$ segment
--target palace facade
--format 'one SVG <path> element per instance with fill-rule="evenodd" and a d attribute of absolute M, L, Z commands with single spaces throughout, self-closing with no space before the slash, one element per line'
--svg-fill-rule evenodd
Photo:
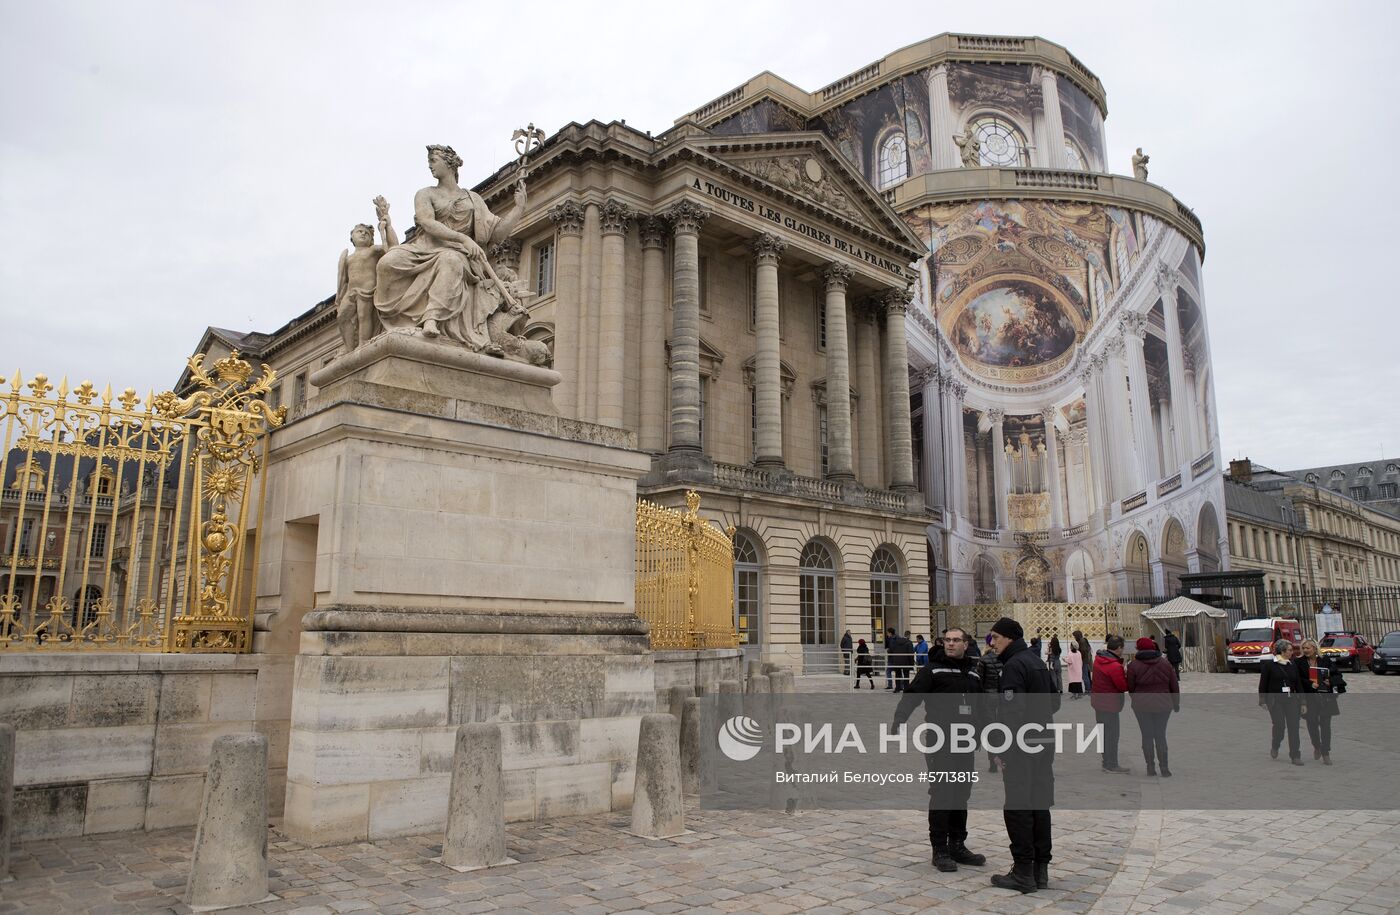
<path fill-rule="evenodd" d="M 548 343 L 562 381 L 553 392 L 561 415 L 617 428 L 654 459 L 639 494 L 667 505 L 682 505 L 687 488 L 702 493 L 704 514 L 734 529 L 737 626 L 749 650 L 794 663 L 831 655 L 844 630 L 868 639 L 888 626 L 931 634 L 934 604 L 1016 600 L 1095 600 L 1169 591 L 1177 574 L 1220 568 L 1228 552 L 1201 267 L 1204 249 L 1200 221 L 1165 189 L 1142 179 L 1110 174 L 1105 159 L 1103 86 L 1070 52 L 1042 39 L 944 34 L 900 50 L 811 93 L 766 72 L 691 112 L 656 137 L 619 123 L 573 123 L 549 137 L 529 158 L 529 205 L 512 238 L 488 253 L 499 270 L 511 270 L 534 292 L 525 337 Z M 234 347 L 273 366 L 283 378 L 273 397 L 297 415 L 317 409 L 310 375 L 341 350 L 329 298 L 275 332 L 246 334 L 211 328 L 199 347 L 215 357 Z M 509 206 L 518 174 L 512 162 L 474 188 L 497 213 Z"/>

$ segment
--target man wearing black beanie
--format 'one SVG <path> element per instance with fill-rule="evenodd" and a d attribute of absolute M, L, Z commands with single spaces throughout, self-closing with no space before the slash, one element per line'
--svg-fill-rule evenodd
<path fill-rule="evenodd" d="M 1015 742 L 1000 757 L 1005 792 L 1004 815 L 1013 862 L 1011 873 L 991 876 L 991 884 L 1029 894 L 1048 885 L 1048 867 L 1052 854 L 1050 807 L 1054 801 L 1053 746 L 1042 745 L 1039 752 L 1028 753 Z M 1015 736 L 1024 724 L 1048 725 L 1059 708 L 1059 694 L 1044 662 L 1025 644 L 1023 627 L 1015 620 L 1004 616 L 991 627 L 991 646 L 1001 662 L 997 717 Z M 1053 744 L 1053 736 L 1043 739 Z"/>

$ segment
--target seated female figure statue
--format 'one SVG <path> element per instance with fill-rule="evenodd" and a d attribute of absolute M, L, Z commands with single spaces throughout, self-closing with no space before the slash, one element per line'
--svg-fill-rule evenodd
<path fill-rule="evenodd" d="M 414 206 L 417 231 L 412 240 L 388 250 L 378 264 L 374 306 L 383 324 L 388 329 L 421 327 L 425 336 L 445 338 L 469 346 L 473 351 L 498 353 L 490 338 L 486 321 L 503 300 L 489 269 L 485 249 L 490 243 L 508 238 L 517 225 L 527 202 L 523 184 L 517 184 L 513 209 L 503 217 L 492 215 L 481 196 L 458 185 L 458 170 L 463 162 L 450 146 L 427 146 L 430 173 L 438 180 L 436 186 L 424 188 L 415 195 Z"/>

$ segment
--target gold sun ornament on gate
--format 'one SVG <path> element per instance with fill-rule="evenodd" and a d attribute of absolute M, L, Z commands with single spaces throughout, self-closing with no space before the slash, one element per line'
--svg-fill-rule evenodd
<path fill-rule="evenodd" d="M 230 469 L 222 467 L 217 467 L 205 475 L 203 482 L 203 488 L 207 494 L 216 495 L 222 500 L 237 499 L 242 494 L 242 484 L 241 473 L 236 473 Z"/>

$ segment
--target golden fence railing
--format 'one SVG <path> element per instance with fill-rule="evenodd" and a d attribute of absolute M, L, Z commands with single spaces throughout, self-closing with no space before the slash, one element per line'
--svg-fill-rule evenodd
<path fill-rule="evenodd" d="M 935 608 L 944 610 L 948 625 L 962 628 L 979 635 L 985 634 L 1000 617 L 1007 616 L 1017 620 L 1025 630 L 1027 641 L 1038 632 L 1045 641 L 1056 635 L 1063 639 L 1074 631 L 1081 631 L 1088 639 L 1101 640 L 1109 633 L 1128 634 L 1137 632 L 1135 620 L 1129 615 L 1120 615 L 1120 608 L 1113 600 L 1097 603 L 1014 602 L 942 606 Z"/>
<path fill-rule="evenodd" d="M 105 650 L 237 652 L 251 648 L 253 594 L 242 571 L 251 562 L 249 528 L 260 511 L 268 431 L 282 424 L 286 409 L 270 409 L 263 400 L 276 376 L 266 365 L 254 381 L 251 366 L 235 352 L 205 372 L 200 354 L 188 360 L 192 392 L 184 398 L 170 392 L 141 398 L 130 388 L 114 397 L 109 387 L 99 393 L 89 381 L 70 389 L 65 378 L 56 388 L 41 374 L 26 383 L 17 371 L 0 397 L 0 650 Z"/>
<path fill-rule="evenodd" d="M 722 531 L 699 516 L 700 496 L 694 492 L 686 493 L 687 510 L 683 512 L 640 499 L 637 504 L 636 567 L 636 613 L 649 623 L 653 649 L 720 648 L 738 646 L 733 609 L 733 529 Z"/>

